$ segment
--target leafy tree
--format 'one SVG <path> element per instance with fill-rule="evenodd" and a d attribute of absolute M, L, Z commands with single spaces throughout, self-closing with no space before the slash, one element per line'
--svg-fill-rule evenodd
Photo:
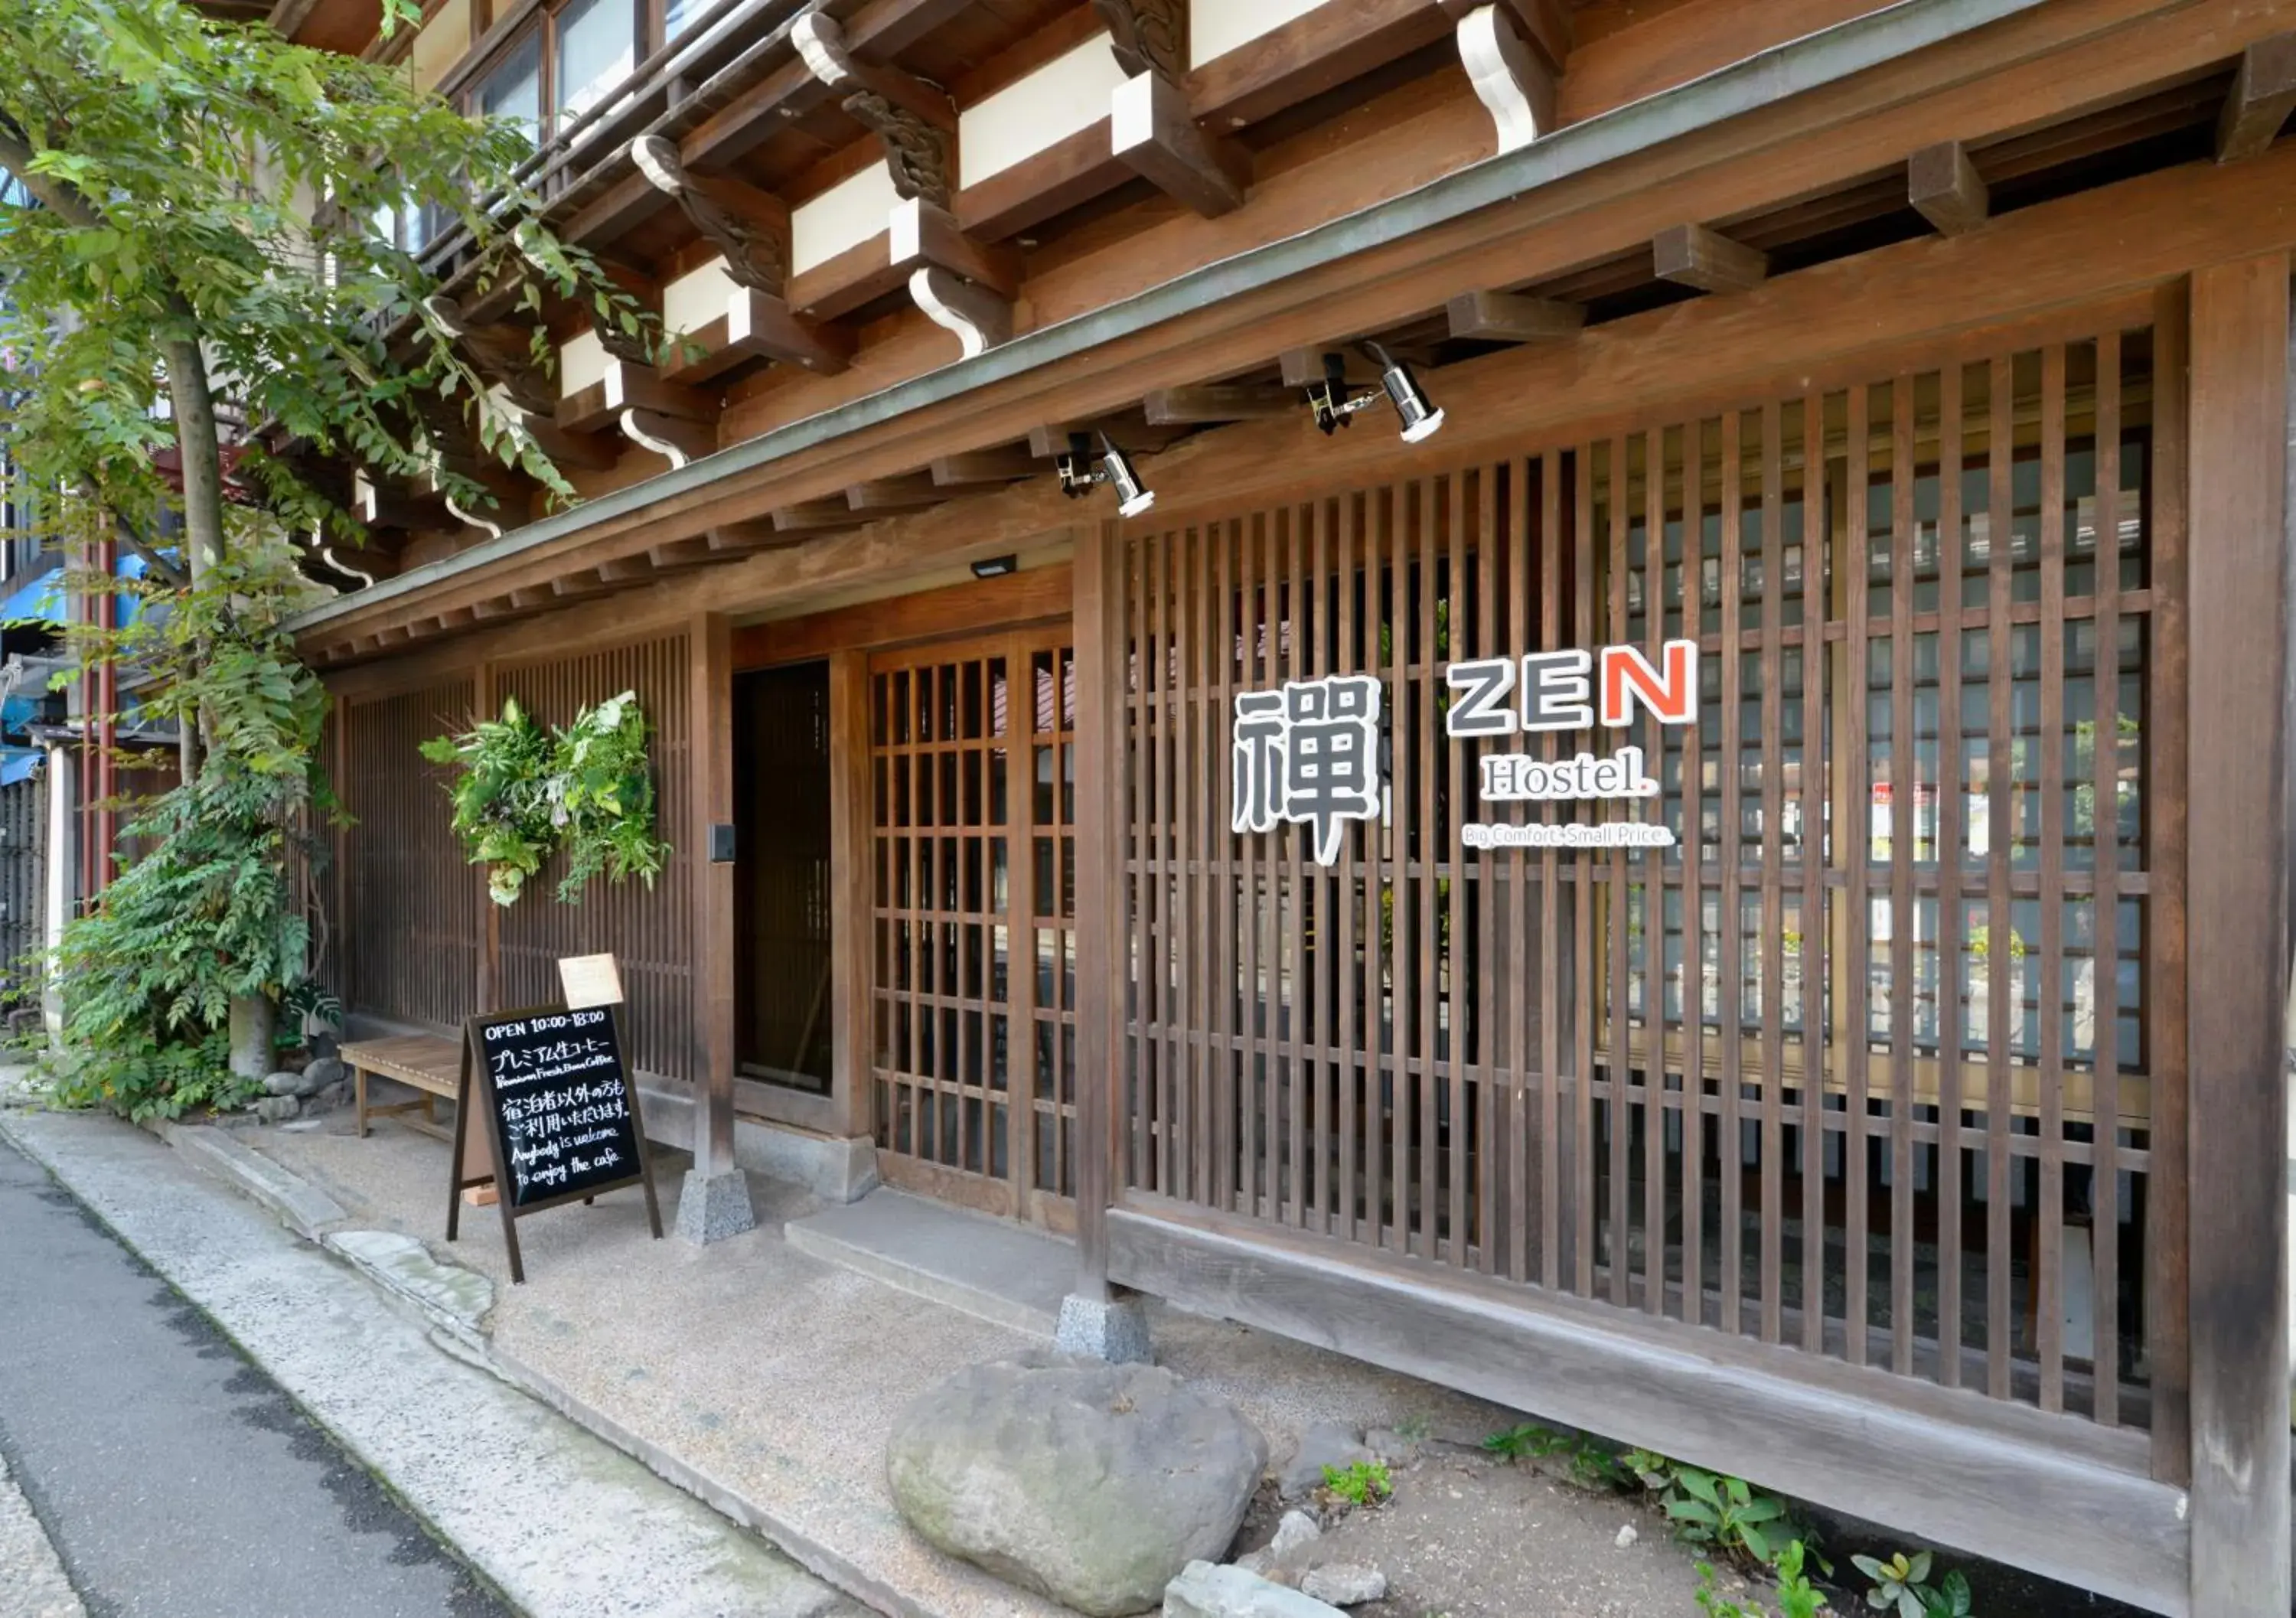
<path fill-rule="evenodd" d="M 447 219 L 466 230 L 481 285 L 515 280 L 529 311 L 553 296 L 589 301 L 600 318 L 636 332 L 640 316 L 589 261 L 542 230 L 519 169 L 531 150 L 517 123 L 469 120 L 392 70 L 291 45 L 263 28 L 214 22 L 176 0 L 4 0 L 0 12 L 0 168 L 22 185 L 33 206 L 0 205 L 0 382 L 9 450 L 26 485 L 46 494 L 43 527 L 117 535 L 152 563 L 144 582 L 76 581 L 147 598 L 136 631 L 76 631 L 83 661 L 151 663 L 145 708 L 183 720 L 184 780 L 133 828 L 155 840 L 153 893 L 223 883 L 232 901 L 219 910 L 154 902 L 124 875 L 101 917 L 78 924 L 63 951 L 74 991 L 111 1008 L 74 1029 L 98 1042 L 126 1025 L 107 997 L 135 986 L 166 994 L 144 1035 L 176 1056 L 218 1031 L 223 998 L 269 1000 L 303 969 L 284 865 L 286 828 L 311 812 L 321 693 L 276 628 L 304 587 L 282 561 L 291 535 L 360 536 L 339 503 L 351 466 L 384 479 L 427 475 L 467 510 L 492 503 L 485 489 L 440 457 L 447 439 L 475 437 L 484 452 L 571 495 L 514 415 L 484 407 L 486 386 L 424 301 L 439 289 L 429 268 L 371 225 L 386 212 Z M 384 0 L 387 28 L 414 15 L 414 0 Z M 537 324 L 533 357 L 549 359 Z M 172 448 L 180 472 L 154 464 Z"/>

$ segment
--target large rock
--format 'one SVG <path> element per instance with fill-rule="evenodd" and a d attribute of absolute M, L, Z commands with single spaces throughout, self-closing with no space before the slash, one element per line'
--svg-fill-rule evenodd
<path fill-rule="evenodd" d="M 1095 1618 L 1116 1618 L 1156 1608 L 1168 1584 L 1190 1562 L 1218 1557 L 1232 1541 L 1267 1461 L 1266 1442 L 1248 1420 L 1226 1402 L 1190 1389 L 1164 1369 L 1032 1351 L 1014 1359 L 971 1367 L 918 1400 L 897 1420 L 890 1444 L 887 1474 L 895 1503 L 914 1529 L 939 1548 Z"/>
<path fill-rule="evenodd" d="M 317 1057 L 308 1064 L 299 1076 L 300 1082 L 296 1093 L 301 1096 L 308 1097 L 349 1078 L 349 1069 L 340 1058 L 330 1055 Z"/>
<path fill-rule="evenodd" d="M 1160 1618 L 1346 1618 L 1339 1609 L 1297 1590 L 1275 1583 L 1236 1566 L 1216 1566 L 1201 1561 L 1190 1564 L 1166 1589 Z"/>

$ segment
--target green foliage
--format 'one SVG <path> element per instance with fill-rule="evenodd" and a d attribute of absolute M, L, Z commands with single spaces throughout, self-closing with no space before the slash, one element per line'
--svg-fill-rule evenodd
<path fill-rule="evenodd" d="M 176 1116 L 189 1107 L 238 1105 L 252 1090 L 224 1072 L 223 1047 L 234 996 L 324 995 L 308 982 L 312 904 L 291 883 L 324 852 L 308 828 L 334 808 L 316 760 L 327 702 L 318 679 L 293 661 L 282 622 L 291 600 L 291 569 L 279 552 L 253 551 L 216 567 L 200 589 L 177 596 L 169 615 L 144 614 L 131 630 L 84 637 L 83 653 L 95 661 L 131 655 L 159 676 L 163 702 L 208 711 L 213 744 L 206 768 L 133 812 L 125 830 L 145 851 L 115 875 L 96 910 L 68 922 L 51 965 L 64 990 L 64 1051 L 51 1063 L 56 1095 L 68 1105 L 106 1105 L 132 1117 Z"/>
<path fill-rule="evenodd" d="M 167 354 L 195 341 L 217 389 L 247 423 L 277 423 L 293 458 L 243 444 L 235 476 L 295 533 L 323 524 L 352 539 L 357 529 L 303 467 L 332 457 L 392 477 L 433 473 L 469 509 L 494 502 L 480 482 L 439 463 L 422 407 L 440 398 L 457 402 L 488 455 L 527 469 L 565 498 L 572 493 L 521 425 L 479 407 L 486 385 L 423 303 L 437 278 L 374 221 L 419 216 L 468 231 L 480 282 L 521 282 L 529 310 L 549 291 L 590 303 L 600 320 L 621 327 L 639 321 L 635 302 L 611 289 L 590 258 L 555 242 L 535 224 L 539 201 L 519 174 L 531 143 L 513 120 L 474 121 L 411 84 L 405 70 L 291 44 L 266 25 L 221 23 L 178 0 L 8 0 L 0 14 L 0 166 L 22 178 L 42 207 L 0 207 L 0 393 L 11 395 L 10 446 L 29 489 L 76 488 L 144 535 L 181 500 L 149 453 L 176 439 L 178 424 L 152 407 L 168 393 Z"/>
<path fill-rule="evenodd" d="M 1823 1595 L 1802 1572 L 1808 1549 L 1801 1540 L 1792 1540 L 1778 1552 L 1770 1570 L 1776 1579 L 1777 1618 L 1818 1618 L 1828 1610 Z M 1766 1605 L 1748 1606 L 1723 1594 L 1718 1585 L 1716 1570 L 1710 1563 L 1701 1561 L 1695 1564 L 1701 1580 L 1695 1597 L 1699 1608 L 1710 1618 L 1770 1618 Z"/>
<path fill-rule="evenodd" d="M 646 750 L 648 727 L 633 691 L 625 691 L 604 702 L 580 710 L 572 725 L 548 735 L 513 698 L 506 698 L 500 719 L 479 721 L 463 734 L 423 742 L 422 755 L 435 762 L 460 767 L 447 791 L 454 809 L 452 824 L 472 863 L 488 866 L 488 894 L 498 906 L 515 904 L 529 877 L 562 845 L 568 866 L 556 892 L 561 902 L 578 902 L 582 887 L 603 872 L 619 881 L 636 875 L 650 885 L 664 866 L 669 850 L 655 833 L 655 792 Z"/>
<path fill-rule="evenodd" d="M 1786 1515 L 1785 1503 L 1775 1497 L 1756 1492 L 1743 1479 L 1713 1474 L 1685 1466 L 1677 1467 L 1674 1477 L 1679 1490 L 1665 1500 L 1665 1514 L 1675 1523 L 1677 1537 L 1689 1544 L 1711 1544 L 1765 1565 L 1772 1560 L 1768 1526 Z"/>
<path fill-rule="evenodd" d="M 1393 1492 L 1391 1473 L 1385 1462 L 1374 1461 L 1357 1461 L 1343 1468 L 1327 1466 L 1324 1469 L 1324 1488 L 1334 1499 L 1358 1507 L 1374 1506 L 1389 1498 Z"/>
<path fill-rule="evenodd" d="M 1537 1423 L 1524 1423 L 1492 1434 L 1481 1441 L 1483 1450 L 1511 1460 L 1542 1458 L 1567 1449 L 1570 1441 L 1565 1435 Z"/>
<path fill-rule="evenodd" d="M 539 871 L 558 839 L 548 791 L 556 751 L 549 736 L 512 696 L 505 698 L 499 719 L 478 721 L 460 735 L 436 737 L 422 743 L 421 752 L 433 762 L 461 767 L 447 790 L 453 808 L 452 825 L 471 863 L 487 865 L 489 897 L 499 906 L 514 904 L 527 879 Z"/>
<path fill-rule="evenodd" d="M 1968 1581 L 1959 1570 L 1948 1571 L 1936 1585 L 1930 1584 L 1932 1555 L 1923 1550 L 1910 1556 L 1901 1551 L 1885 1561 L 1865 1556 L 1852 1556 L 1852 1564 L 1874 1583 L 1866 1598 L 1868 1606 L 1898 1618 L 1971 1618 L 1972 1602 Z"/>

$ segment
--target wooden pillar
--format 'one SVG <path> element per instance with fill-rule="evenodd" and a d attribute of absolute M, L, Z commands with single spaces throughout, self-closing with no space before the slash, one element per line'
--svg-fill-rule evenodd
<path fill-rule="evenodd" d="M 874 1135 L 872 939 L 873 924 L 873 830 L 870 719 L 871 689 L 866 650 L 849 647 L 829 657 L 829 703 L 831 797 L 831 896 L 832 1109 L 835 1132 L 849 1138 Z"/>
<path fill-rule="evenodd" d="M 691 822 L 685 832 L 693 890 L 693 1021 L 696 1072 L 693 1139 L 694 1170 L 706 1179 L 734 1169 L 735 1029 L 734 1010 L 734 865 L 711 858 L 711 826 L 734 821 L 731 623 L 723 614 L 703 613 L 693 618 L 689 633 Z"/>
<path fill-rule="evenodd" d="M 476 1011 L 482 1015 L 504 1008 L 501 1002 L 499 953 L 502 909 L 488 894 L 484 867 L 472 866 L 464 876 L 476 894 L 480 911 L 480 926 Z M 472 699 L 475 715 L 481 720 L 495 718 L 499 707 L 495 663 L 480 661 L 472 672 Z"/>
<path fill-rule="evenodd" d="M 2290 1607 L 2285 1016 L 2289 973 L 2291 629 L 2287 497 L 2289 257 L 2283 251 L 2200 270 L 2192 280 L 2189 421 L 2190 758 L 2189 956 L 2189 1292 L 2192 1457 L 2191 1612 L 2196 1614 L 2286 1613 Z"/>
<path fill-rule="evenodd" d="M 1122 867 L 1125 797 L 1124 714 L 1128 677 L 1123 595 L 1124 547 L 1117 525 L 1106 522 L 1078 534 L 1074 571 L 1074 639 L 1078 708 L 1076 716 L 1077 1137 L 1076 1180 L 1080 1297 L 1108 1297 L 1107 1211 L 1115 1200 L 1122 1156 L 1124 1057 L 1123 1023 L 1127 883 Z"/>

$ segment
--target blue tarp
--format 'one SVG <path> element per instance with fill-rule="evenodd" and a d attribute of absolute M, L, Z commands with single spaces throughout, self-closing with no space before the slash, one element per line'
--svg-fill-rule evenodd
<path fill-rule="evenodd" d="M 0 748 L 0 786 L 13 784 L 28 779 L 35 774 L 44 755 L 41 749 L 9 746 Z"/>

